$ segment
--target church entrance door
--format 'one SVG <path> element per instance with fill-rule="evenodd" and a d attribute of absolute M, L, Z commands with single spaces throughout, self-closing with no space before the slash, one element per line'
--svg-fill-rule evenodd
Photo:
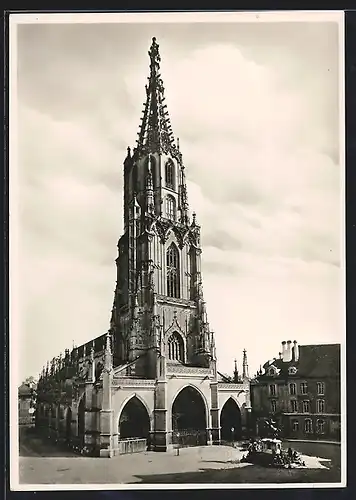
<path fill-rule="evenodd" d="M 230 442 L 233 441 L 241 439 L 241 413 L 239 408 L 236 402 L 231 398 L 229 398 L 224 405 L 221 411 L 220 419 L 221 433 L 221 440 Z"/>
<path fill-rule="evenodd" d="M 182 446 L 201 446 L 207 444 L 206 421 L 206 411 L 205 404 L 202 397 L 198 391 L 189 385 L 180 391 L 173 403 L 172 410 L 172 431 L 173 429 L 172 440 L 173 444 L 178 444 Z"/>

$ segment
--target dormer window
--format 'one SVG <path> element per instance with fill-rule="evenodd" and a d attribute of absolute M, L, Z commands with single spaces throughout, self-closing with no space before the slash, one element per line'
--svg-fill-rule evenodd
<path fill-rule="evenodd" d="M 276 368 L 273 366 L 271 366 L 268 370 L 268 374 L 271 376 L 275 376 L 276 374 Z"/>
<path fill-rule="evenodd" d="M 293 367 L 289 367 L 288 371 L 289 375 L 294 375 L 298 372 L 297 371 L 296 367 L 292 366 Z"/>

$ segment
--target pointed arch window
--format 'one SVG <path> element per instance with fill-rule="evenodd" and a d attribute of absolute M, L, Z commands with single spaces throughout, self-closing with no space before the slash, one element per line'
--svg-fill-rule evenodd
<path fill-rule="evenodd" d="M 173 191 L 175 187 L 174 178 L 174 165 L 172 161 L 170 160 L 168 160 L 165 165 L 165 183 L 166 187 L 172 189 Z"/>
<path fill-rule="evenodd" d="M 173 196 L 169 195 L 166 198 L 166 212 L 167 218 L 173 221 L 177 220 L 176 219 L 176 204 L 175 199 Z"/>
<path fill-rule="evenodd" d="M 145 166 L 146 170 L 145 174 L 147 178 L 147 176 L 149 171 L 151 172 L 152 178 L 153 189 L 155 190 L 158 186 L 157 185 L 157 171 L 156 160 L 154 156 L 150 155 L 146 160 Z"/>
<path fill-rule="evenodd" d="M 168 249 L 166 254 L 167 274 L 167 294 L 169 297 L 178 298 L 180 297 L 180 281 L 179 277 L 180 273 L 179 258 L 179 252 L 176 246 L 172 243 Z"/>
<path fill-rule="evenodd" d="M 132 191 L 135 193 L 137 193 L 138 189 L 138 173 L 137 166 L 135 163 L 132 170 Z"/>
<path fill-rule="evenodd" d="M 168 342 L 168 356 L 169 360 L 183 362 L 184 360 L 184 348 L 183 341 L 180 335 L 176 332 L 175 332 L 169 337 Z"/>

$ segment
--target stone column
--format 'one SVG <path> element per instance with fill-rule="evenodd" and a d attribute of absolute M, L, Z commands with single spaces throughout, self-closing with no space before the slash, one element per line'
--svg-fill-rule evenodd
<path fill-rule="evenodd" d="M 84 446 L 89 450 L 93 450 L 96 444 L 95 427 L 95 413 L 96 409 L 93 406 L 93 395 L 94 387 L 93 382 L 89 381 L 85 383 L 85 423 Z"/>
<path fill-rule="evenodd" d="M 251 410 L 250 397 L 249 384 L 248 382 L 244 382 L 245 396 L 245 402 L 242 407 L 241 410 L 241 419 L 242 435 L 245 436 L 250 433 L 251 423 Z"/>
<path fill-rule="evenodd" d="M 97 414 L 95 391 L 94 387 L 95 375 L 94 345 L 94 344 L 92 344 L 90 348 L 90 353 L 88 371 L 87 379 L 85 383 L 85 425 L 84 446 L 93 453 L 96 448 L 97 435 L 96 420 L 96 412 Z"/>
<path fill-rule="evenodd" d="M 104 359 L 102 394 L 102 404 L 100 412 L 100 446 L 99 455 L 102 457 L 112 457 L 114 453 L 113 418 L 112 397 L 112 388 L 113 370 L 111 348 L 111 335 L 109 331 L 106 337 L 106 343 Z"/>
<path fill-rule="evenodd" d="M 216 379 L 211 382 L 210 386 L 211 390 L 211 408 L 210 412 L 211 416 L 211 430 L 210 428 L 211 436 L 211 444 L 219 445 L 221 441 L 220 430 L 219 414 L 220 410 L 219 411 L 218 388 L 218 383 Z"/>
<path fill-rule="evenodd" d="M 153 429 L 152 447 L 154 451 L 161 452 L 167 451 L 168 442 L 167 425 L 167 390 L 166 367 L 166 359 L 164 355 L 158 356 L 157 367 L 157 380 L 155 390 L 155 397 Z"/>
<path fill-rule="evenodd" d="M 112 457 L 114 454 L 113 431 L 113 421 L 112 396 L 111 392 L 112 390 L 112 374 L 109 372 L 103 372 L 103 380 L 102 407 L 100 411 L 100 449 L 99 453 L 101 457 Z"/>

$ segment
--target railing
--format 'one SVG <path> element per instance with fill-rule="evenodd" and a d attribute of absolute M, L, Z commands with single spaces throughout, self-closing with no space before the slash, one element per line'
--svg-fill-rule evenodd
<path fill-rule="evenodd" d="M 130 438 L 126 439 L 120 440 L 118 442 L 118 452 L 120 455 L 123 454 L 129 454 L 142 452 L 146 451 L 147 447 L 147 439 L 143 438 Z"/>
<path fill-rule="evenodd" d="M 172 444 L 183 447 L 198 446 L 205 446 L 207 443 L 207 432 L 200 430 L 194 430 L 189 429 L 185 430 L 174 431 L 172 434 Z"/>

